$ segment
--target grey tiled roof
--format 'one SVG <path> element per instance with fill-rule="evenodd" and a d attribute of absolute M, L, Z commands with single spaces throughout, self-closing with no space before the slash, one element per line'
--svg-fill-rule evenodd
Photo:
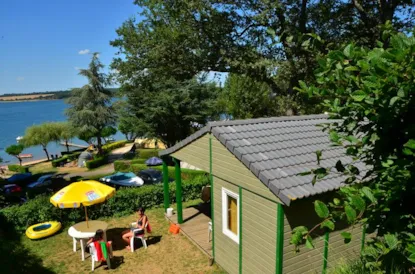
<path fill-rule="evenodd" d="M 161 156 L 173 153 L 193 141 L 210 132 L 238 159 L 258 177 L 261 182 L 269 188 L 271 192 L 279 198 L 287 205 L 294 200 L 311 196 L 338 189 L 343 185 L 344 176 L 332 173 L 312 186 L 312 175 L 302 176 L 297 174 L 317 168 L 316 150 L 322 150 L 322 158 L 320 166 L 333 168 L 338 160 L 348 164 L 352 159 L 345 155 L 343 148 L 331 146 L 328 134 L 321 129 L 318 125 L 331 122 L 326 115 L 312 115 L 310 116 L 298 116 L 215 122 L 210 123 L 202 129 L 170 148 L 160 152 Z M 363 175 L 367 168 L 362 162 L 355 164 Z"/>

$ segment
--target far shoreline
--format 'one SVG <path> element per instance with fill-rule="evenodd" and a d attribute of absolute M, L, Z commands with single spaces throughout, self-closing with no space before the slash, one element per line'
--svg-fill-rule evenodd
<path fill-rule="evenodd" d="M 32 99 L 16 100 L 1 100 L 0 98 L 0 103 L 8 103 L 21 102 L 25 102 L 42 101 L 50 101 L 61 100 L 65 100 L 63 99 L 34 99 L 30 100 Z"/>

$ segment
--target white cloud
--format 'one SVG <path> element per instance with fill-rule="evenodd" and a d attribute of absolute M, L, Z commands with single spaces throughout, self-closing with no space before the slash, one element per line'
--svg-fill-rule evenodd
<path fill-rule="evenodd" d="M 85 50 L 81 50 L 78 52 L 81 56 L 82 55 L 90 53 L 90 50 L 89 49 L 83 49 Z"/>
<path fill-rule="evenodd" d="M 20 76 L 15 79 L 18 81 L 23 81 L 24 79 L 24 77 Z"/>
<path fill-rule="evenodd" d="M 74 69 L 76 70 L 80 70 L 82 68 L 78 67 L 75 66 Z"/>

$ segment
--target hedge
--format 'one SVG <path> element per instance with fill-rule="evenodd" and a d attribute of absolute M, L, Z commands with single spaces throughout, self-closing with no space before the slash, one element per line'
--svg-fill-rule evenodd
<path fill-rule="evenodd" d="M 62 209 L 54 207 L 49 201 L 50 196 L 42 195 L 28 201 L 22 205 L 17 205 L 5 208 L 0 211 L 13 226 L 18 230 L 23 231 L 29 226 L 38 223 L 54 220 L 59 221 L 65 225 L 72 224 L 84 220 L 84 210 L 80 208 L 76 209 Z M 148 208 L 154 207 L 163 204 L 164 199 L 163 194 L 163 184 L 157 184 L 134 188 L 122 188 L 118 190 L 114 196 L 104 203 L 88 207 L 88 216 L 92 219 L 96 219 L 104 217 L 116 217 L 129 215 L 133 213 L 141 206 Z M 208 179 L 204 176 L 198 176 L 188 180 L 182 181 L 183 201 L 193 200 L 201 197 L 201 191 L 204 185 L 208 185 Z M 169 192 L 171 203 L 175 203 L 175 184 L 170 184 Z"/>
<path fill-rule="evenodd" d="M 76 153 L 68 154 L 67 154 L 55 160 L 51 161 L 53 167 L 59 167 L 62 162 L 67 163 L 68 161 L 72 161 L 77 159 L 81 153 L 82 152 L 74 152 Z"/>
<path fill-rule="evenodd" d="M 108 163 L 108 157 L 106 154 L 105 156 L 99 157 L 96 158 L 92 160 L 86 161 L 86 165 L 87 169 L 93 169 L 99 167 Z"/>
<path fill-rule="evenodd" d="M 10 171 L 21 173 L 25 173 L 29 172 L 29 168 L 25 166 L 15 165 L 11 164 L 13 165 L 8 165 L 9 172 Z"/>
<path fill-rule="evenodd" d="M 131 162 L 129 163 L 134 164 L 146 164 L 144 163 L 148 160 L 143 158 L 139 158 L 137 159 L 131 160 Z"/>
<path fill-rule="evenodd" d="M 104 153 L 108 153 L 113 150 L 119 148 L 124 147 L 127 143 L 126 139 L 121 141 L 119 141 L 108 144 L 103 145 L 102 148 L 102 149 Z"/>
<path fill-rule="evenodd" d="M 137 149 L 138 153 L 140 158 L 144 159 L 148 159 L 152 157 L 158 157 L 158 154 L 159 150 L 157 149 Z"/>
<path fill-rule="evenodd" d="M 162 166 L 154 166 L 150 167 L 144 164 L 130 164 L 134 161 L 115 161 L 114 163 L 114 167 L 115 171 L 128 172 L 133 172 L 137 174 L 139 171 L 150 168 L 162 171 Z M 182 175 L 182 179 L 188 179 L 201 175 L 206 175 L 206 172 L 201 170 L 195 170 L 182 168 L 181 171 Z M 168 167 L 168 173 L 170 178 L 174 178 L 175 176 L 175 167 L 169 166 Z"/>

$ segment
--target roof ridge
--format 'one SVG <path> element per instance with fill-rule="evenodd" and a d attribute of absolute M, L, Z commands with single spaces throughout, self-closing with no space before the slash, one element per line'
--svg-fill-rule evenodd
<path fill-rule="evenodd" d="M 221 121 L 216 121 L 208 122 L 207 126 L 210 130 L 214 127 L 226 126 L 239 125 L 246 125 L 250 124 L 269 123 L 275 122 L 292 121 L 311 120 L 316 119 L 326 119 L 330 117 L 326 114 L 314 114 L 312 115 L 287 116 L 270 117 L 262 118 L 233 120 Z"/>

